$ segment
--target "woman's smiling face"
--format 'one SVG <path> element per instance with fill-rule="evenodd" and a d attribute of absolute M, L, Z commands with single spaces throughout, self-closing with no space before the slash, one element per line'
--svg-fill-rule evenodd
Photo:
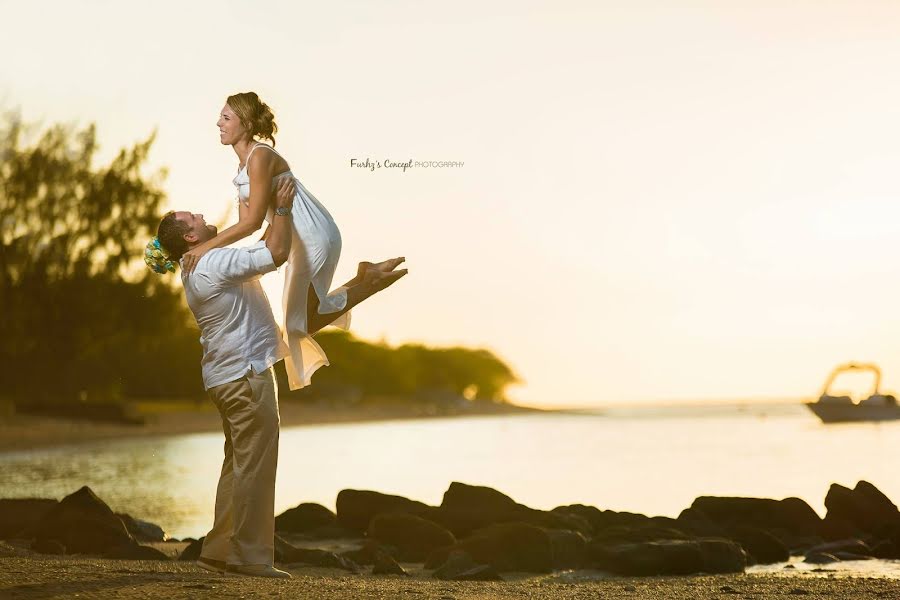
<path fill-rule="evenodd" d="M 220 142 L 224 145 L 232 145 L 239 142 L 247 136 L 247 130 L 243 125 L 238 117 L 227 103 L 221 110 L 217 125 L 220 131 Z"/>

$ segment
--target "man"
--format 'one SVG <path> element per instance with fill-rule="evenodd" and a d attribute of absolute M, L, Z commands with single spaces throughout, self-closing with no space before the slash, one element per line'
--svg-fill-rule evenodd
<path fill-rule="evenodd" d="M 276 209 L 263 241 L 244 248 L 216 248 L 204 254 L 191 275 L 181 274 L 186 298 L 200 328 L 203 351 L 202 372 L 205 388 L 221 415 L 225 439 L 225 455 L 216 495 L 214 525 L 205 538 L 197 565 L 209 570 L 267 577 L 290 578 L 290 574 L 274 567 L 274 494 L 280 424 L 276 383 L 272 366 L 287 355 L 288 350 L 273 316 L 269 302 L 258 280 L 263 274 L 273 271 L 288 259 L 292 235 L 290 213 L 295 185 L 291 178 L 283 178 L 276 192 Z M 180 260 L 185 252 L 216 235 L 216 227 L 206 224 L 202 214 L 175 212 L 166 215 L 159 224 L 158 239 L 172 260 Z"/>

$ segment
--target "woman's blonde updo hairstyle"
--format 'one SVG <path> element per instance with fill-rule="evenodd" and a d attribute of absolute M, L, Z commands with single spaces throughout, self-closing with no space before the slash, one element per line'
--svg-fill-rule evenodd
<path fill-rule="evenodd" d="M 271 140 L 273 147 L 276 145 L 274 135 L 278 129 L 274 119 L 274 114 L 268 105 L 261 101 L 255 92 L 245 92 L 229 96 L 226 101 L 228 105 L 239 118 L 244 128 L 248 130 L 252 137 Z"/>

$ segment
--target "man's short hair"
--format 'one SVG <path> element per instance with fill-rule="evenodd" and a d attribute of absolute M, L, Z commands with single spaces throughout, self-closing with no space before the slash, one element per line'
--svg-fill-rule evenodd
<path fill-rule="evenodd" d="M 175 211 L 170 211 L 164 215 L 158 226 L 157 236 L 169 259 L 174 262 L 178 262 L 189 248 L 188 242 L 184 239 L 184 235 L 190 231 L 188 224 L 177 219 Z"/>

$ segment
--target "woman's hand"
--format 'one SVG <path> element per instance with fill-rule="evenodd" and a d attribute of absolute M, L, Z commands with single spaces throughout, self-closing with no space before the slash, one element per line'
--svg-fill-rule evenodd
<path fill-rule="evenodd" d="M 199 261 L 211 248 L 203 246 L 206 244 L 202 244 L 183 254 L 182 265 L 183 271 L 188 275 L 192 273 Z"/>
<path fill-rule="evenodd" d="M 293 177 L 285 177 L 281 179 L 275 192 L 276 197 L 275 202 L 276 208 L 284 207 L 289 208 L 293 205 L 293 200 L 296 189 Z"/>

